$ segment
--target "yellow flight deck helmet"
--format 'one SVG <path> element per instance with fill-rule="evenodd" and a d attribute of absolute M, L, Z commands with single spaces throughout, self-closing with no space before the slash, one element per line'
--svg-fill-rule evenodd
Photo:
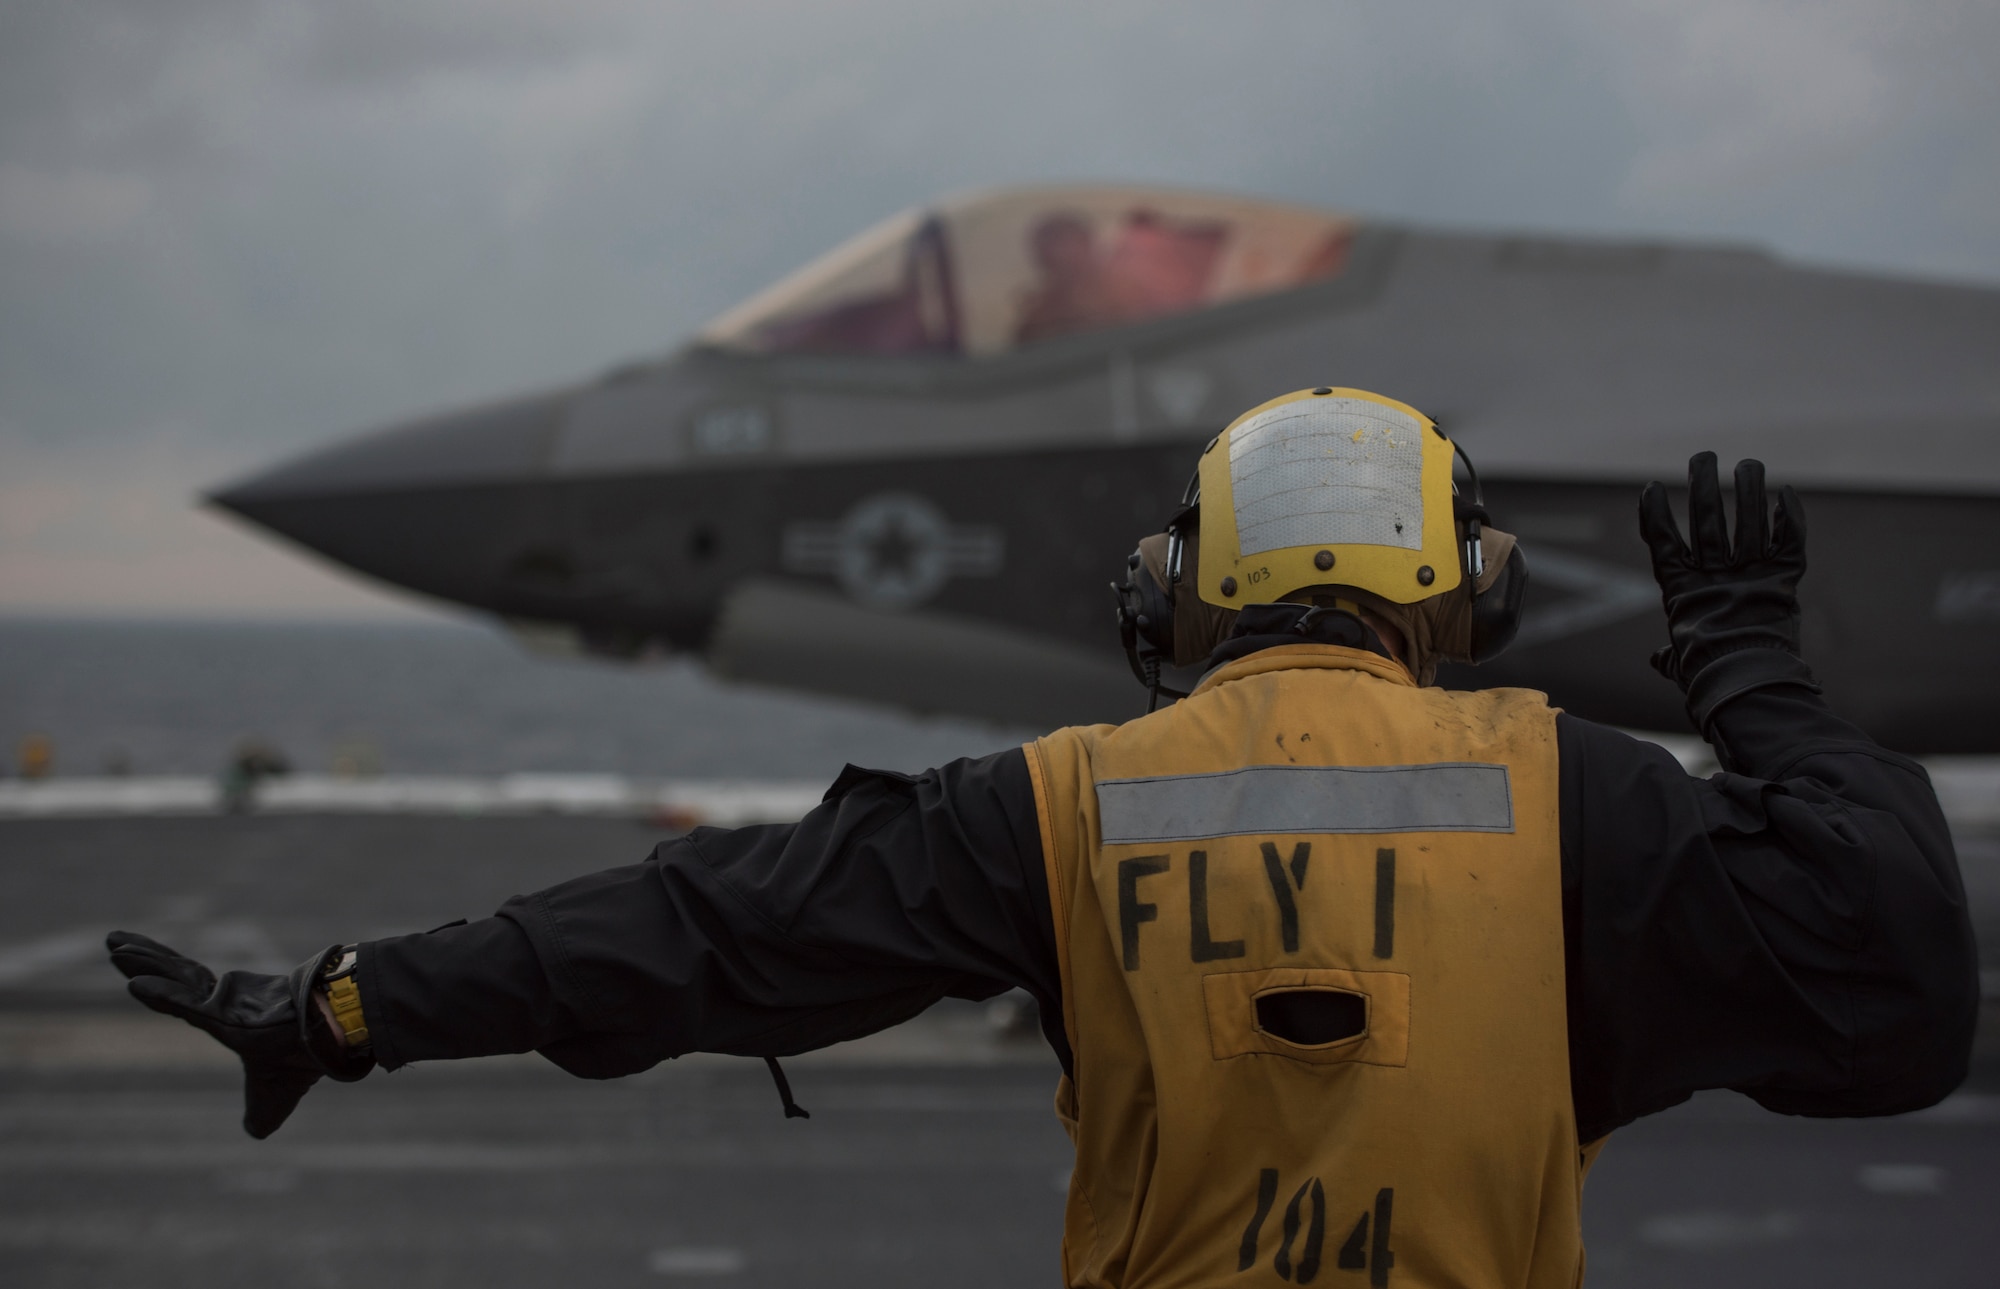
<path fill-rule="evenodd" d="M 1238 609 L 1245 603 L 1270 603 L 1308 586 L 1336 583 L 1360 588 L 1395 603 L 1412 603 L 1455 588 L 1463 576 L 1453 508 L 1453 446 L 1427 417 L 1404 403 L 1357 389 L 1322 387 L 1277 397 L 1241 415 L 1206 448 L 1198 469 L 1198 496 L 1210 516 L 1234 516 L 1234 521 L 1201 525 L 1198 595 L 1216 607 Z"/>
<path fill-rule="evenodd" d="M 1438 660 L 1482 662 L 1502 652 L 1518 628 L 1527 570 L 1512 536 L 1491 528 L 1470 459 L 1426 415 L 1399 401 L 1360 389 L 1321 387 L 1275 397 L 1238 417 L 1205 449 L 1178 513 L 1127 560 L 1128 578 L 1116 584 L 1122 635 L 1136 675 L 1155 693 L 1181 694 L 1160 684 L 1162 669 L 1201 662 L 1246 607 L 1293 598 L 1354 613 L 1366 608 L 1402 629 L 1413 673 L 1427 684 Z M 1463 462 L 1467 487 L 1454 481 L 1454 460 Z"/>

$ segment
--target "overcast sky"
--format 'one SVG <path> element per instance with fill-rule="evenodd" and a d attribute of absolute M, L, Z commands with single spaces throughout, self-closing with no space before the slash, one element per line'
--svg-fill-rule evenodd
<path fill-rule="evenodd" d="M 191 506 L 194 489 L 375 422 L 595 372 L 625 357 L 663 352 L 709 316 L 889 212 L 954 188 L 1054 179 L 1170 182 L 1269 195 L 1431 225 L 1748 240 L 1801 260 L 2000 284 L 2000 4 L 1990 0 L 1526 0 L 1522 3 L 1331 0 L 1171 4 L 937 0 L 742 0 L 701 4 L 494 0 L 0 0 L 0 611 L 371 614 L 408 610 Z"/>

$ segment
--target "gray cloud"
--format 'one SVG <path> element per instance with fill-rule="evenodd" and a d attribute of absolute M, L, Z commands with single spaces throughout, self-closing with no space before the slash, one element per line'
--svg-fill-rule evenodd
<path fill-rule="evenodd" d="M 1252 0 L 1232 5 L 879 0 L 648 4 L 449 0 L 26 0 L 0 15 L 0 446 L 17 495 L 36 478 L 87 509 L 96 479 L 125 459 L 137 489 L 162 457 L 237 469 L 417 409 L 524 388 L 666 348 L 718 310 L 892 210 L 953 188 L 1055 178 L 1160 181 L 1243 190 L 1427 223 L 1746 239 L 1798 256 L 1881 269 L 2000 279 L 2000 92 L 1986 68 L 2000 42 L 2000 8 L 1968 0 L 1747 3 L 1743 0 L 1528 0 L 1510 5 Z M 26 560 L 80 525 L 74 513 L 60 524 L 6 526 L 0 556 Z M 20 596 L 0 578 L 0 607 Z"/>

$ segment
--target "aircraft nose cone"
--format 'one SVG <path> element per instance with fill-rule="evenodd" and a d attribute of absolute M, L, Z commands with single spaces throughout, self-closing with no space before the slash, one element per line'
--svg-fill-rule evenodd
<path fill-rule="evenodd" d="M 434 417 L 369 434 L 221 486 L 204 499 L 332 559 L 385 580 L 443 596 L 478 602 L 489 589 L 501 551 L 537 528 L 536 498 L 569 395 L 567 391 Z"/>
<path fill-rule="evenodd" d="M 216 489 L 207 500 L 263 522 L 258 512 L 285 501 L 396 489 L 518 481 L 542 471 L 569 395 L 564 393 L 534 396 L 502 404 L 448 413 L 371 433 L 295 459 Z"/>

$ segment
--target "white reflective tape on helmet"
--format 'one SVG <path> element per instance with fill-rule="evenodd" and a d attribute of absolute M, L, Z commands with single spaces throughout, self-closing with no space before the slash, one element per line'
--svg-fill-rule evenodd
<path fill-rule="evenodd" d="M 1369 544 L 1420 550 L 1423 544 L 1423 423 L 1384 404 L 1351 397 L 1324 397 L 1274 407 L 1235 427 L 1229 438 L 1229 462 L 1239 553 L 1245 557 L 1288 547 Z"/>

